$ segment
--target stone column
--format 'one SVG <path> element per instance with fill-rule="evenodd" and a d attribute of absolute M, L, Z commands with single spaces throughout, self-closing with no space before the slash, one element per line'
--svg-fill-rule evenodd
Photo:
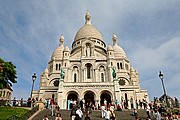
<path fill-rule="evenodd" d="M 63 103 L 63 98 L 64 100 L 63 96 L 64 98 L 63 93 L 63 85 L 64 81 L 65 80 L 61 79 L 59 81 L 58 96 L 57 98 L 58 102 L 58 106 L 59 105 L 61 109 L 65 109 Z"/>

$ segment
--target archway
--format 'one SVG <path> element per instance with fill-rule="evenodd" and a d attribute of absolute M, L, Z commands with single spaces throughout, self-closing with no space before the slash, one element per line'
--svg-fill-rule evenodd
<path fill-rule="evenodd" d="M 127 93 L 125 93 L 125 109 L 128 109 L 128 100 Z"/>
<path fill-rule="evenodd" d="M 70 104 L 74 101 L 77 101 L 78 99 L 78 93 L 74 91 L 73 91 L 69 92 L 69 93 L 67 97 L 67 108 L 70 109 L 72 108 L 72 104 Z"/>
<path fill-rule="evenodd" d="M 92 91 L 87 91 L 84 96 L 85 103 L 87 103 L 89 104 L 91 101 L 93 105 L 94 103 L 95 105 L 94 94 Z"/>
<path fill-rule="evenodd" d="M 109 92 L 105 91 L 101 94 L 100 99 L 101 99 L 100 102 L 101 105 L 104 104 L 104 100 L 108 101 L 107 102 L 107 104 L 111 103 L 111 97 Z"/>

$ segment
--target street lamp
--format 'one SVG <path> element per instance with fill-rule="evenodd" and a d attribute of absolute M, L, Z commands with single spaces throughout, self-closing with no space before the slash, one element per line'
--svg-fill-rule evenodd
<path fill-rule="evenodd" d="M 166 92 L 163 80 L 164 77 L 162 72 L 160 70 L 159 73 L 159 77 L 162 83 L 164 93 L 164 97 L 165 107 L 167 107 L 167 99 Z"/>
<path fill-rule="evenodd" d="M 32 93 L 34 85 L 34 81 L 35 81 L 37 77 L 36 78 L 36 74 L 35 72 L 32 76 L 32 81 L 33 81 L 32 85 L 31 96 L 30 96 L 32 100 Z"/>

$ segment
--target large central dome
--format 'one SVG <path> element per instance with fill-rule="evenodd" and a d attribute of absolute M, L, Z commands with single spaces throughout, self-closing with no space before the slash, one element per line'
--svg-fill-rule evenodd
<path fill-rule="evenodd" d="M 81 28 L 80 29 L 76 34 L 74 41 L 76 41 L 83 38 L 91 37 L 96 39 L 103 40 L 102 37 L 101 33 L 93 26 L 91 24 L 90 19 L 91 17 L 88 11 L 87 12 L 85 18 L 86 20 L 85 25 Z"/>

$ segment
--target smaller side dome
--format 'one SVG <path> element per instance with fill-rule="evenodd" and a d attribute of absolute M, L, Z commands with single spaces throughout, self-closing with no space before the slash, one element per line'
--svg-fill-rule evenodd
<path fill-rule="evenodd" d="M 109 51 L 113 51 L 113 49 L 111 45 L 108 45 L 107 50 Z"/>
<path fill-rule="evenodd" d="M 68 46 L 66 45 L 65 49 L 64 47 L 64 52 L 70 52 L 70 50 Z"/>
<path fill-rule="evenodd" d="M 117 57 L 121 57 L 126 58 L 126 55 L 124 50 L 118 45 L 117 41 L 117 37 L 114 33 L 112 39 L 113 40 L 113 44 L 114 56 Z"/>
<path fill-rule="evenodd" d="M 51 57 L 51 59 L 54 59 L 52 60 L 57 59 L 62 59 L 63 57 L 64 43 L 64 37 L 62 34 L 60 37 L 60 42 L 59 47 L 55 49 Z"/>

